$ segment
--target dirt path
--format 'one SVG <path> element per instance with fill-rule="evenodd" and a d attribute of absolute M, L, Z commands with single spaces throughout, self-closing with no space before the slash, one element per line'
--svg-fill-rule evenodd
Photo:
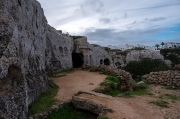
<path fill-rule="evenodd" d="M 161 95 L 168 93 L 169 94 L 175 94 L 179 96 L 180 96 L 180 92 L 179 90 L 173 91 L 175 90 L 167 90 L 165 89 L 161 86 L 155 86 L 153 85 L 150 87 L 151 93 L 155 94 L 152 96 L 138 96 L 131 98 L 127 98 L 119 97 L 111 98 L 93 97 L 89 97 L 86 95 L 83 96 L 100 102 L 104 104 L 109 108 L 113 109 L 114 113 L 109 113 L 107 114 L 110 119 L 180 119 L 180 102 L 179 100 L 174 102 L 171 100 L 167 99 L 165 100 L 169 102 L 170 107 L 169 108 L 165 108 L 159 107 L 149 103 L 151 101 L 159 100 Z M 63 101 L 67 101 L 71 100 L 73 95 L 77 93 L 79 91 L 90 91 L 96 88 L 98 88 L 100 83 L 103 82 L 106 77 L 105 75 L 100 74 L 96 72 L 92 72 L 79 70 L 75 70 L 74 72 L 67 74 L 67 76 L 62 77 L 53 79 L 56 84 L 60 87 L 60 89 L 56 97 L 58 100 Z"/>
<path fill-rule="evenodd" d="M 90 91 L 98 87 L 101 82 L 103 82 L 106 77 L 105 75 L 100 74 L 96 72 L 91 72 L 80 70 L 74 70 L 76 71 L 67 74 L 67 76 L 62 77 L 53 79 L 56 84 L 60 87 L 60 89 L 56 97 L 58 100 L 63 101 L 67 101 L 71 100 L 73 95 L 78 93 L 80 91 Z"/>

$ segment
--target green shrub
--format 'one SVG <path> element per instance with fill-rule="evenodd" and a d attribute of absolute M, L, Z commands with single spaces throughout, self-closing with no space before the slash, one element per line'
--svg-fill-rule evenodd
<path fill-rule="evenodd" d="M 112 50 L 108 47 L 104 47 L 105 51 L 109 52 L 110 51 Z"/>
<path fill-rule="evenodd" d="M 113 97 L 114 97 L 121 93 L 122 92 L 116 89 L 115 90 L 110 88 L 111 87 L 107 87 L 101 92 L 104 94 L 109 95 Z"/>
<path fill-rule="evenodd" d="M 110 85 L 110 87 L 112 90 L 116 90 L 116 86 L 114 82 L 111 82 Z"/>
<path fill-rule="evenodd" d="M 115 76 L 108 76 L 108 78 L 107 76 L 105 80 L 110 81 L 108 82 L 119 83 L 120 82 L 120 78 L 119 78 Z"/>
<path fill-rule="evenodd" d="M 163 61 L 156 59 L 151 59 L 145 58 L 147 59 L 143 59 L 139 61 L 133 61 L 128 63 L 124 68 L 124 70 L 125 70 L 131 73 L 132 74 L 141 76 L 147 74 L 151 72 L 162 71 L 168 70 L 170 69 Z"/>
<path fill-rule="evenodd" d="M 179 64 L 180 64 L 180 57 L 177 56 L 180 55 L 180 48 L 175 48 L 173 49 L 164 49 L 160 50 L 160 52 L 165 58 L 166 59 L 170 60 L 171 61 L 173 66 Z"/>
<path fill-rule="evenodd" d="M 100 86 L 107 86 L 107 83 L 106 82 L 102 82 L 101 81 Z"/>
<path fill-rule="evenodd" d="M 51 113 L 50 113 L 46 119 L 90 119 L 90 117 L 86 114 L 82 112 L 77 112 L 75 108 L 71 105 L 66 105 L 64 106 L 58 110 Z"/>

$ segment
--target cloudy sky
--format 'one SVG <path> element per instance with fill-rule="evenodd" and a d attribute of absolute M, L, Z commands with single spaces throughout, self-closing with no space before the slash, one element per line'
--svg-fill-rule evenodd
<path fill-rule="evenodd" d="M 104 46 L 110 45 L 129 44 L 142 44 L 150 46 L 153 46 L 162 42 L 180 42 L 180 0 L 36 0 L 40 2 L 44 10 L 47 19 L 49 24 L 55 28 L 61 30 L 65 33 L 67 32 L 71 35 L 83 35 L 88 37 L 88 41 L 92 44 L 98 44 Z"/>

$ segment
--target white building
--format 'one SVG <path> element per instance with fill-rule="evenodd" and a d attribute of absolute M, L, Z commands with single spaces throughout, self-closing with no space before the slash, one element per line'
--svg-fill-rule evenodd
<path fill-rule="evenodd" d="M 149 46 L 139 45 L 140 44 L 134 45 L 130 45 L 126 44 L 124 45 L 120 45 L 116 46 L 108 45 L 109 48 L 114 49 L 119 49 L 123 51 L 130 49 L 137 48 L 135 47 L 140 48 L 144 48 L 150 50 L 157 50 L 157 48 L 153 46 L 154 47 Z"/>
<path fill-rule="evenodd" d="M 175 48 L 180 47 L 180 43 L 168 42 L 164 44 L 164 48 Z"/>

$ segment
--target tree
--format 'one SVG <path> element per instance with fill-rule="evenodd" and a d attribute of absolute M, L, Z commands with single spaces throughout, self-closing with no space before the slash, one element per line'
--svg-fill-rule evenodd
<path fill-rule="evenodd" d="M 164 45 L 165 45 L 163 41 L 162 43 L 161 41 L 162 49 Z"/>
<path fill-rule="evenodd" d="M 159 45 L 160 44 L 156 44 L 155 47 L 157 47 L 158 50 Z"/>

